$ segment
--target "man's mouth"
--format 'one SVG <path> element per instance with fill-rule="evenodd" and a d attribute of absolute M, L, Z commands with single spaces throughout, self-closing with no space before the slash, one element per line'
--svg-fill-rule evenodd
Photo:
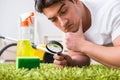
<path fill-rule="evenodd" d="M 65 28 L 65 32 L 71 32 L 73 27 L 72 28 L 72 24 L 66 27 Z"/>

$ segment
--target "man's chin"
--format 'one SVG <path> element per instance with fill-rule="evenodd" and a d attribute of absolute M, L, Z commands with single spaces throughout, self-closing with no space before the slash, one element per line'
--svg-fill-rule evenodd
<path fill-rule="evenodd" d="M 78 32 L 76 31 L 65 31 L 64 33 L 72 32 L 73 33 Z"/>
<path fill-rule="evenodd" d="M 72 32 L 74 33 L 78 31 L 78 29 L 74 30 L 66 30 L 62 31 L 65 33 Z"/>

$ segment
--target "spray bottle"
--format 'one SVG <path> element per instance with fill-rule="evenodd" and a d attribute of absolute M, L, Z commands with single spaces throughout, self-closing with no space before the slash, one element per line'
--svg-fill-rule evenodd
<path fill-rule="evenodd" d="M 38 67 L 39 69 L 40 65 L 40 61 L 39 57 L 35 57 L 34 54 L 33 49 L 31 45 L 31 43 L 30 36 L 31 38 L 30 32 L 29 19 L 27 19 L 27 18 L 22 20 L 20 17 L 21 24 L 20 22 L 20 38 L 17 43 L 17 64 L 16 65 L 17 69 L 20 68 L 28 68 L 29 69 Z"/>
<path fill-rule="evenodd" d="M 30 40 L 33 44 L 34 42 L 34 29 L 35 23 L 34 16 L 34 12 L 29 12 L 22 14 L 20 17 L 20 22 L 28 21 L 30 34 Z"/>
<path fill-rule="evenodd" d="M 20 37 L 20 38 L 17 43 L 17 57 L 29 57 L 27 56 L 32 57 L 34 56 L 34 54 L 31 46 L 30 35 L 30 30 L 29 26 L 28 21 L 24 21 L 22 22 L 20 28 L 21 26 Z"/>

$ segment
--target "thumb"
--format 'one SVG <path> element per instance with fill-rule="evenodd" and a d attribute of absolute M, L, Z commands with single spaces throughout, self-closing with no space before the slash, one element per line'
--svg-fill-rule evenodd
<path fill-rule="evenodd" d="M 81 18 L 78 25 L 78 29 L 75 33 L 79 34 L 83 33 L 82 26 L 82 22 Z"/>

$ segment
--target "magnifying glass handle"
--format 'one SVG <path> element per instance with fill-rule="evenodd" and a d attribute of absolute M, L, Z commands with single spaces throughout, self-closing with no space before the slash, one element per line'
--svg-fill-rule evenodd
<path fill-rule="evenodd" d="M 40 46 L 36 46 L 37 49 L 50 53 L 47 49 Z"/>
<path fill-rule="evenodd" d="M 40 46 L 36 46 L 36 49 L 42 50 L 48 53 L 55 55 L 55 53 L 52 53 L 45 48 L 44 48 Z M 56 55 L 60 55 L 62 53 L 56 53 Z"/>
<path fill-rule="evenodd" d="M 51 54 L 55 54 L 53 53 L 52 53 L 45 48 L 41 47 L 43 46 L 36 45 L 32 45 L 33 48 L 36 49 L 44 51 Z"/>

